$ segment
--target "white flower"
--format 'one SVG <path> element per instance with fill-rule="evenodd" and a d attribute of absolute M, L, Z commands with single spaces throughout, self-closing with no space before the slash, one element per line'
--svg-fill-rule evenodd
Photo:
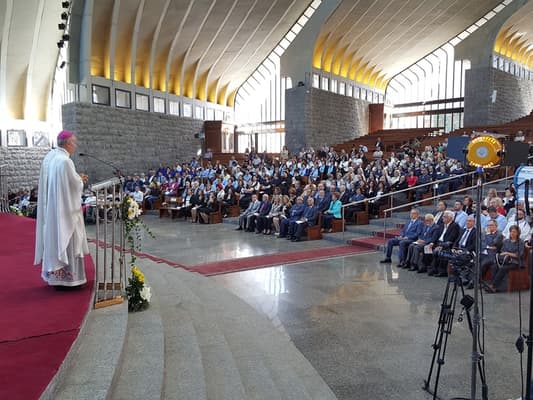
<path fill-rule="evenodd" d="M 144 285 L 140 292 L 140 295 L 142 299 L 150 303 L 151 295 L 150 287 Z"/>

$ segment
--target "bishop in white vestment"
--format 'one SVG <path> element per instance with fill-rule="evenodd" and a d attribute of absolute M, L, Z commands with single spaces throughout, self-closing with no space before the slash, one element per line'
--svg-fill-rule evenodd
<path fill-rule="evenodd" d="M 83 256 L 88 253 L 88 248 L 81 204 L 81 198 L 85 176 L 81 176 L 76 172 L 74 164 L 70 157 L 76 150 L 76 137 L 70 131 L 62 131 L 57 137 L 58 147 L 50 151 L 44 159 L 40 171 L 37 213 L 36 242 L 34 265 L 42 264 L 41 276 L 50 286 L 64 286 L 71 287 L 83 285 L 86 281 Z"/>

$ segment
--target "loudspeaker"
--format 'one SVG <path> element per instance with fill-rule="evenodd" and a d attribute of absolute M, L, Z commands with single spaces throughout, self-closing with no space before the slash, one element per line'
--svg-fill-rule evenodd
<path fill-rule="evenodd" d="M 447 157 L 456 159 L 465 165 L 466 156 L 465 151 L 467 146 L 470 141 L 470 137 L 466 136 L 448 136 L 448 144 L 446 154 Z"/>
<path fill-rule="evenodd" d="M 500 164 L 503 166 L 517 166 L 521 164 L 527 165 L 528 161 L 529 151 L 529 146 L 527 143 L 510 141 L 504 141 L 504 153 L 503 158 Z"/>

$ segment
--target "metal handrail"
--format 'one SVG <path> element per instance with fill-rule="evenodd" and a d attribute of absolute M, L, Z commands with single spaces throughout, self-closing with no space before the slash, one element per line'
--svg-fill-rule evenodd
<path fill-rule="evenodd" d="M 385 214 L 394 210 L 403 208 L 423 202 L 440 198 L 443 195 L 439 195 L 419 200 L 393 207 L 383 210 Z M 446 195 L 451 195 L 466 191 L 473 189 L 477 187 L 477 185 L 473 185 L 468 187 L 463 188 L 450 192 L 446 192 Z M 506 176 L 508 177 L 501 178 L 491 181 L 484 183 L 484 185 L 497 183 L 512 178 L 512 176 Z"/>
<path fill-rule="evenodd" d="M 425 186 L 431 186 L 443 182 L 459 178 L 466 176 L 475 174 L 475 171 L 469 172 L 452 176 L 435 181 L 433 181 L 423 184 L 396 191 L 392 191 L 379 196 L 376 196 L 371 198 L 367 198 L 353 202 L 341 205 L 343 209 L 350 206 L 358 204 L 376 200 L 377 199 L 381 199 L 402 193 L 411 191 L 416 188 L 421 188 Z"/>
<path fill-rule="evenodd" d="M 397 209 L 401 209 L 407 207 L 423 202 L 440 198 L 443 195 L 437 195 L 432 197 L 410 202 L 399 206 L 391 207 L 387 209 L 383 210 L 384 216 L 383 220 L 384 224 L 384 237 L 386 236 L 387 226 L 386 222 L 387 218 L 387 213 L 389 212 L 391 213 L 390 218 L 392 218 L 392 211 Z M 472 190 L 477 187 L 477 185 L 473 185 L 468 187 L 462 188 L 451 192 L 447 192 L 446 195 L 452 195 L 470 190 Z M 508 176 L 484 183 L 485 184 L 492 184 L 507 180 L 512 179 L 512 175 Z M 481 205 L 477 205 L 477 207 L 481 207 Z"/>

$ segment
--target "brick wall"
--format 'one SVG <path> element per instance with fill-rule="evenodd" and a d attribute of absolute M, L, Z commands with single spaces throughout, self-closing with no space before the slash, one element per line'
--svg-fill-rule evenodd
<path fill-rule="evenodd" d="M 302 86 L 286 90 L 286 108 L 285 115 L 286 143 L 290 151 L 295 151 L 301 147 L 318 147 L 326 144 L 331 145 L 346 141 L 367 134 L 369 127 L 369 111 L 368 102 L 322 90 Z"/>
<path fill-rule="evenodd" d="M 50 149 L 37 147 L 29 148 L 18 148 L 0 147 L 0 166 L 4 166 L 1 170 L 2 175 L 7 175 L 7 182 L 8 190 L 16 191 L 22 188 L 28 189 L 37 186 L 40 167 L 42 160 Z"/>
<path fill-rule="evenodd" d="M 533 108 L 533 81 L 525 80 L 491 67 L 489 68 L 482 67 L 469 70 L 466 71 L 465 84 L 465 110 L 464 125 L 469 126 L 498 124 L 502 124 L 519 118 L 530 113 Z M 496 89 L 496 101 L 492 103 L 491 95 Z"/>
<path fill-rule="evenodd" d="M 158 167 L 160 162 L 166 165 L 187 161 L 194 157 L 201 146 L 200 140 L 194 138 L 194 134 L 198 133 L 203 130 L 204 121 L 161 114 L 130 110 L 125 110 L 83 103 L 72 103 L 63 106 L 63 122 L 64 128 L 74 131 L 78 137 L 78 152 L 85 152 L 112 163 L 119 168 L 125 175 L 145 172 L 152 167 Z M 87 172 L 92 182 L 112 177 L 113 169 L 88 157 L 80 157 L 76 155 L 72 157 L 79 171 Z"/>

